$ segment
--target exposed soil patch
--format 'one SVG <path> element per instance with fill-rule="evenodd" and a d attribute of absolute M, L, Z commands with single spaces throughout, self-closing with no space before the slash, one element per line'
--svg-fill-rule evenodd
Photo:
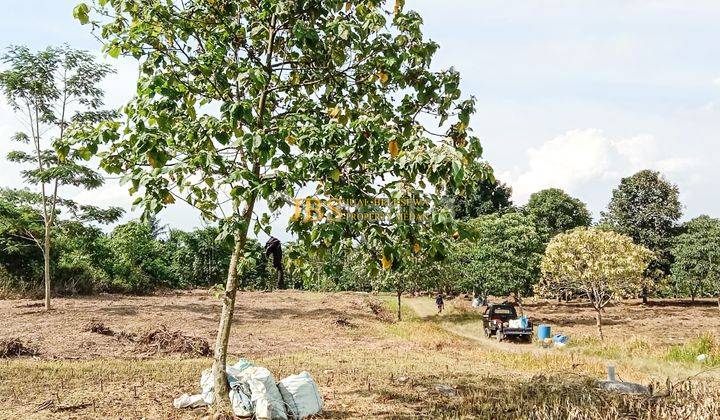
<path fill-rule="evenodd" d="M 152 341 L 154 347 L 139 345 L 138 341 L 165 324 L 170 329 L 165 332 L 171 335 L 176 331 L 186 337 L 201 339 L 212 345 L 216 336 L 222 301 L 215 298 L 212 291 L 199 289 L 188 291 L 173 291 L 150 296 L 130 296 L 107 294 L 69 298 L 57 298 L 53 300 L 54 311 L 46 312 L 41 307 L 29 311 L 26 305 L 38 302 L 29 300 L 0 300 L 0 335 L 8 337 L 21 337 L 37 346 L 41 358 L 54 359 L 88 359 L 107 357 L 137 358 L 159 357 L 170 352 L 162 349 L 158 352 L 157 342 Z M 383 340 L 376 340 L 380 335 L 377 321 L 386 311 L 378 299 L 369 297 L 374 303 L 370 305 L 366 304 L 367 294 L 346 292 L 330 294 L 287 290 L 269 293 L 257 292 L 239 292 L 229 344 L 230 357 L 264 357 L 269 354 L 281 355 L 301 351 L 311 351 L 369 345 L 385 346 Z M 328 328 L 340 318 L 357 327 Z M 165 335 L 159 333 L 151 336 L 160 339 Z"/>
<path fill-rule="evenodd" d="M 644 341 L 652 345 L 676 345 L 684 343 L 706 333 L 716 334 L 720 333 L 720 312 L 716 306 L 706 305 L 707 299 L 699 300 L 690 305 L 689 300 L 679 299 L 651 299 L 650 305 L 645 305 L 638 299 L 613 304 L 606 307 L 603 316 L 603 332 L 609 340 L 626 340 L 630 337 Z M 537 323 L 550 323 L 558 333 L 574 335 L 576 337 L 597 337 L 597 331 L 594 310 L 588 302 L 582 301 L 566 303 L 559 303 L 552 301 L 530 302 L 526 307 L 530 317 Z"/>
<path fill-rule="evenodd" d="M 639 298 L 608 305 L 603 314 L 603 331 L 607 342 L 630 340 L 640 340 L 652 346 L 666 346 L 683 344 L 705 333 L 720 334 L 720 310 L 711 304 L 713 299 L 698 299 L 694 304 L 688 299 L 651 299 L 650 304 L 644 306 Z M 570 336 L 573 341 L 583 337 L 593 339 L 597 337 L 597 332 L 594 308 L 586 301 L 559 302 L 552 300 L 528 300 L 524 304 L 524 310 L 536 326 L 542 323 L 551 325 L 553 332 Z M 472 308 L 468 300 L 456 299 L 452 305 L 457 309 L 455 314 L 442 315 L 439 320 L 443 321 L 465 323 L 475 322 L 480 325 L 479 320 L 484 308 Z M 477 333 L 482 334 L 482 326 L 477 326 Z M 491 302 L 498 302 L 503 299 L 490 299 Z M 457 316 L 463 319 L 452 319 Z"/>

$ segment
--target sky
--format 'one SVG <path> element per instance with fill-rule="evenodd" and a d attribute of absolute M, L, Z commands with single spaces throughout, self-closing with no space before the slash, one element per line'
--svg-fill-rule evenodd
<path fill-rule="evenodd" d="M 497 178 L 513 187 L 514 203 L 524 205 L 530 194 L 543 188 L 557 187 L 584 201 L 597 218 L 607 204 L 620 179 L 646 168 L 657 170 L 679 187 L 684 209 L 684 220 L 703 214 L 720 217 L 720 195 L 716 186 L 720 176 L 720 32 L 720 2 L 707 0 L 482 0 L 406 0 L 406 8 L 417 10 L 425 19 L 424 34 L 441 45 L 433 65 L 437 69 L 453 66 L 461 73 L 463 93 L 477 98 L 477 112 L 470 123 L 475 135 L 483 139 L 484 157 L 494 167 Z M 94 51 L 119 72 L 104 83 L 107 105 L 120 106 L 133 96 L 137 67 L 131 60 L 102 57 L 98 41 L 70 15 L 75 1 L 53 0 L 3 0 L 3 12 L 0 16 L 0 49 L 16 43 L 36 48 L 67 43 L 74 47 Z M 12 146 L 8 138 L 22 126 L 5 102 L 0 102 L 0 187 L 20 187 L 19 168 L 3 159 Z M 132 200 L 115 179 L 109 179 L 102 189 L 90 192 L 68 190 L 65 194 L 87 204 L 129 206 Z M 190 229 L 202 224 L 195 210 L 175 204 L 159 215 L 163 222 L 175 228 Z M 285 239 L 283 215 L 273 226 L 273 234 Z M 138 214 L 129 211 L 126 220 Z"/>

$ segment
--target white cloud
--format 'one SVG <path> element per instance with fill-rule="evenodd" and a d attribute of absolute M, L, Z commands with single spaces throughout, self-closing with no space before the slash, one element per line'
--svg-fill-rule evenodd
<path fill-rule="evenodd" d="M 128 192 L 128 186 L 121 186 L 117 180 L 110 179 L 102 186 L 93 190 L 81 190 L 72 198 L 80 204 L 89 205 L 93 205 L 102 207 L 111 206 L 120 206 L 129 209 L 133 200 Z"/>
<path fill-rule="evenodd" d="M 696 159 L 686 158 L 666 158 L 658 161 L 653 165 L 655 169 L 661 172 L 666 173 L 672 173 L 679 172 L 685 170 L 690 167 L 696 163 Z"/>
<path fill-rule="evenodd" d="M 605 135 L 600 129 L 586 129 L 569 131 L 544 143 L 540 147 L 527 149 L 528 164 L 526 169 L 517 169 L 500 174 L 500 178 L 510 183 L 513 188 L 515 203 L 524 204 L 531 194 L 541 189 L 555 187 L 563 189 L 571 193 L 584 185 L 601 180 L 614 180 L 645 168 L 658 170 L 665 173 L 678 172 L 686 169 L 693 164 L 694 159 L 682 157 L 669 157 L 659 156 L 660 152 L 656 139 L 652 135 L 642 134 L 633 137 L 613 139 Z"/>
<path fill-rule="evenodd" d="M 720 86 L 720 77 L 713 79 L 713 84 L 717 86 Z"/>

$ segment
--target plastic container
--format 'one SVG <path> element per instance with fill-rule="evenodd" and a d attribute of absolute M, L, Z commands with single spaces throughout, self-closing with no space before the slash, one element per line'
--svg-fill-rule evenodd
<path fill-rule="evenodd" d="M 543 340 L 547 339 L 551 337 L 551 328 L 550 326 L 545 324 L 541 324 L 540 326 L 539 324 L 537 331 L 537 335 L 538 339 Z"/>
<path fill-rule="evenodd" d="M 524 329 L 528 327 L 528 323 L 529 319 L 527 317 L 523 316 L 522 316 L 518 318 L 520 322 L 519 324 L 520 328 L 522 328 Z"/>
<path fill-rule="evenodd" d="M 568 337 L 564 335 L 560 334 L 555 334 L 552 339 L 555 346 L 557 346 L 561 347 L 566 345 L 568 341 Z"/>

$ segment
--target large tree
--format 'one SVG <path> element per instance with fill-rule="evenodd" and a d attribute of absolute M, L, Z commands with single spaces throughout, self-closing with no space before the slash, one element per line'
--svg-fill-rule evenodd
<path fill-rule="evenodd" d="M 522 296 L 532 290 L 532 286 L 539 279 L 539 266 L 543 250 L 543 241 L 529 218 L 519 213 L 508 213 L 503 215 L 488 215 L 469 221 L 469 227 L 472 233 L 471 242 L 466 243 L 460 251 L 465 253 L 462 258 L 465 274 L 465 281 L 471 282 L 475 290 L 482 295 L 493 294 L 500 296 L 512 295 L 522 309 Z"/>
<path fill-rule="evenodd" d="M 101 125 L 87 137 L 89 148 L 101 142 L 107 145 L 101 154 L 104 169 L 122 174 L 138 204 L 151 214 L 180 199 L 197 208 L 207 220 L 216 222 L 233 245 L 215 348 L 215 410 L 228 411 L 228 386 L 225 373 L 227 349 L 236 295 L 238 267 L 250 228 L 269 231 L 270 215 L 302 191 L 316 198 L 371 199 L 382 197 L 393 201 L 380 207 L 394 212 L 397 200 L 417 198 L 421 213 L 429 216 L 447 185 L 462 189 L 468 178 L 480 179 L 487 170 L 479 165 L 481 147 L 478 139 L 468 134 L 469 119 L 475 108 L 473 99 L 460 100 L 459 74 L 453 70 L 430 71 L 431 60 L 439 45 L 422 37 L 420 15 L 403 9 L 399 0 L 391 12 L 383 8 L 383 2 L 324 0 L 259 0 L 214 1 L 102 0 L 93 12 L 87 4 L 78 4 L 73 13 L 83 23 L 93 22 L 109 56 L 128 55 L 141 60 L 137 96 L 124 107 L 124 120 Z M 453 221 L 433 215 L 426 220 L 404 221 L 321 216 L 309 221 L 298 217 L 290 227 L 316 250 L 324 250 L 361 231 L 363 246 L 382 254 L 383 261 L 396 260 L 397 248 L 420 238 L 424 229 L 453 230 Z"/>
<path fill-rule="evenodd" d="M 468 220 L 484 215 L 504 212 L 513 208 L 511 187 L 491 176 L 471 182 L 467 193 L 463 194 L 457 194 L 452 190 L 448 192 L 446 199 L 456 218 L 462 220 Z"/>
<path fill-rule="evenodd" d="M 624 234 L 632 238 L 636 243 L 645 247 L 654 252 L 655 257 L 648 268 L 648 276 L 656 280 L 669 273 L 672 260 L 670 250 L 677 223 L 682 214 L 682 206 L 679 199 L 679 188 L 665 179 L 659 172 L 648 170 L 643 170 L 629 177 L 622 179 L 619 186 L 614 190 L 607 211 L 602 213 L 601 223 L 620 233 Z M 647 303 L 647 287 L 643 291 L 643 301 Z"/>
<path fill-rule="evenodd" d="M 566 233 L 560 234 L 553 238 L 548 245 L 541 263 L 542 279 L 536 288 L 537 294 L 554 297 L 562 290 L 572 290 L 586 295 L 596 311 L 596 323 L 600 339 L 604 338 L 602 328 L 602 311 L 611 300 L 626 297 L 636 296 L 641 290 L 644 283 L 644 272 L 652 255 L 650 251 L 641 246 L 634 244 L 630 237 L 613 232 L 594 228 L 580 227 Z"/>
<path fill-rule="evenodd" d="M 700 216 L 685 223 L 682 227 L 682 233 L 675 238 L 673 250 L 674 260 L 671 270 L 673 283 L 676 287 L 689 293 L 694 301 L 696 296 L 709 292 L 715 294 L 718 298 L 718 305 L 720 309 L 720 219 L 712 218 L 705 216 Z"/>
<path fill-rule="evenodd" d="M 556 235 L 577 227 L 583 226 L 588 227 L 592 222 L 592 217 L 585 204 L 580 200 L 569 195 L 560 189 L 554 188 L 549 188 L 532 194 L 527 205 L 524 208 L 524 212 L 533 219 L 538 229 L 545 237 L 547 242 Z"/>
<path fill-rule="evenodd" d="M 63 148 L 71 124 L 82 124 L 94 122 L 108 117 L 111 113 L 100 111 L 103 104 L 103 93 L 98 84 L 113 71 L 109 66 L 98 63 L 94 56 L 87 52 L 75 50 L 66 46 L 34 52 L 23 46 L 11 46 L 0 60 L 8 66 L 5 71 L 0 72 L 0 88 L 9 104 L 25 125 L 25 130 L 14 135 L 12 139 L 28 147 L 9 153 L 7 157 L 10 161 L 29 165 L 22 173 L 27 183 L 37 186 L 37 194 L 23 194 L 23 205 L 29 206 L 38 211 L 42 219 L 42 232 L 24 230 L 41 249 L 44 258 L 45 307 L 48 311 L 51 306 L 51 273 L 50 267 L 53 229 L 62 206 L 69 211 L 83 210 L 83 208 L 62 199 L 59 194 L 62 187 L 68 185 L 89 189 L 93 189 L 102 185 L 103 179 L 97 172 L 79 163 L 76 155 L 65 149 L 60 157 L 54 149 Z M 119 215 L 117 209 L 111 209 L 109 213 L 100 215 L 100 219 Z M 83 154 L 86 158 L 92 151 L 84 150 Z"/>

